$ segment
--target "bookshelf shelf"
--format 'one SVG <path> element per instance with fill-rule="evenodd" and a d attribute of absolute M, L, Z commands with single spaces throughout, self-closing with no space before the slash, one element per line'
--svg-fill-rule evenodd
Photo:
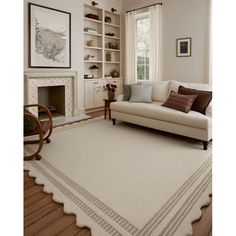
<path fill-rule="evenodd" d="M 103 35 L 98 33 L 86 32 L 85 30 L 84 34 L 88 35 L 92 35 L 102 37 Z"/>

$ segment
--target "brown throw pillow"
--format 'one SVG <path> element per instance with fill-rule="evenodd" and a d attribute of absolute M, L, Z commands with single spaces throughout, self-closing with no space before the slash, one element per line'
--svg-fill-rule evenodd
<path fill-rule="evenodd" d="M 161 105 L 167 107 L 179 110 L 184 112 L 187 113 L 189 112 L 193 103 L 198 95 L 197 94 L 193 95 L 183 95 L 176 93 L 173 91 L 171 91 L 169 96 L 165 103 Z"/>
<path fill-rule="evenodd" d="M 199 90 L 188 88 L 182 87 L 184 86 L 179 86 L 178 91 L 179 94 L 188 95 L 198 94 L 198 95 L 193 104 L 191 108 L 191 110 L 193 110 L 201 113 L 205 115 L 205 112 L 207 107 L 211 101 L 212 99 L 212 91 L 207 91 Z"/>

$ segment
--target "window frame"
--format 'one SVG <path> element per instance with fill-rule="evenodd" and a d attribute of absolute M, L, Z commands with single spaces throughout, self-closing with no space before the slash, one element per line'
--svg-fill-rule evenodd
<path fill-rule="evenodd" d="M 145 11 L 145 12 L 136 13 L 136 32 L 138 32 L 138 21 L 144 19 L 150 19 L 150 16 L 149 11 Z M 149 76 L 147 80 L 145 76 L 145 79 L 142 80 L 138 79 L 138 55 L 137 42 L 136 43 L 136 57 L 137 63 L 136 67 L 137 75 L 137 81 L 140 82 L 146 82 L 150 81 L 150 80 Z M 148 73 L 150 73 L 150 66 L 149 69 Z M 138 37 L 138 34 L 135 36 Z M 137 40 L 137 38 L 135 39 Z"/>

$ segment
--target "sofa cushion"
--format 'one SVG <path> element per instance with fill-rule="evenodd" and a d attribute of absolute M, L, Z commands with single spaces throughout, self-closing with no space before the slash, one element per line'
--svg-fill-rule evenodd
<path fill-rule="evenodd" d="M 129 101 L 132 102 L 138 102 L 151 103 L 152 101 L 152 90 L 153 86 L 151 85 L 131 85 L 131 96 Z"/>
<path fill-rule="evenodd" d="M 125 101 L 129 101 L 130 100 L 131 92 L 131 85 L 124 85 L 123 88 L 123 96 L 124 94 L 123 100 Z"/>
<path fill-rule="evenodd" d="M 169 89 L 170 81 L 160 81 L 156 82 L 142 82 L 142 84 L 148 84 L 153 85 L 152 98 L 152 100 L 161 102 L 165 102 L 169 95 Z"/>
<path fill-rule="evenodd" d="M 184 112 L 187 113 L 189 112 L 191 108 L 193 103 L 197 97 L 198 96 L 197 94 L 191 95 L 184 95 L 176 93 L 173 91 L 171 91 L 168 99 L 161 105 L 167 107 L 179 110 Z"/>
<path fill-rule="evenodd" d="M 127 102 L 121 101 L 123 102 L 115 102 L 110 104 L 111 110 L 113 111 L 135 115 L 152 119 L 156 119 L 164 121 L 178 124 L 191 127 L 203 129 L 210 129 L 211 127 L 211 118 L 204 115 L 198 112 L 190 110 L 190 112 L 186 113 L 173 109 L 167 107 L 161 106 L 162 104 L 161 102 L 145 103 L 133 103 Z"/>
<path fill-rule="evenodd" d="M 131 96 L 131 84 L 125 84 L 127 85 L 123 85 L 123 93 L 124 97 L 123 95 L 123 101 L 129 101 Z M 141 85 L 141 82 L 139 82 L 135 84 L 140 85 Z"/>
<path fill-rule="evenodd" d="M 210 102 L 211 102 L 212 98 L 212 91 L 207 91 L 199 90 L 188 88 L 182 87 L 184 86 L 179 86 L 178 92 L 179 94 L 188 95 L 199 94 L 192 105 L 191 110 L 193 110 L 199 112 L 203 114 L 205 114 L 206 109 Z"/>
<path fill-rule="evenodd" d="M 184 86 L 185 87 L 199 90 L 208 91 L 212 91 L 212 86 L 211 84 L 195 83 L 186 83 L 180 82 L 173 80 L 171 80 L 170 83 L 170 90 L 172 90 L 176 92 L 178 92 L 178 89 L 180 85 Z M 212 100 L 206 109 L 206 113 L 208 116 L 209 112 L 207 112 L 209 107 L 212 107 Z"/>
<path fill-rule="evenodd" d="M 180 82 L 173 80 L 171 80 L 170 83 L 170 90 L 168 91 L 172 91 L 171 90 L 175 92 L 178 92 L 178 89 L 180 85 L 181 85 L 188 88 L 196 89 L 206 91 L 212 91 L 212 87 L 211 84 L 194 83 L 186 83 Z"/>
<path fill-rule="evenodd" d="M 212 102 L 211 102 L 206 109 L 205 114 L 207 116 L 212 118 Z"/>

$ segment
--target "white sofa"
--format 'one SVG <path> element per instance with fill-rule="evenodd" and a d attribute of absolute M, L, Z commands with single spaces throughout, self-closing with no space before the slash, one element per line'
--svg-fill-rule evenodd
<path fill-rule="evenodd" d="M 118 95 L 117 102 L 111 103 L 110 107 L 112 120 L 114 125 L 117 120 L 123 121 L 139 125 L 164 131 L 197 139 L 203 141 L 203 146 L 204 150 L 207 150 L 208 143 L 212 138 L 212 107 L 211 102 L 206 111 L 206 116 L 198 112 L 190 110 L 189 114 L 181 111 L 162 106 L 160 105 L 165 102 L 169 95 L 170 90 L 177 92 L 179 85 L 190 88 L 207 91 L 212 91 L 211 85 L 207 84 L 182 83 L 172 80 L 170 81 L 162 81 L 153 83 L 152 103 L 138 103 L 126 101 L 123 101 L 123 95 Z"/>

